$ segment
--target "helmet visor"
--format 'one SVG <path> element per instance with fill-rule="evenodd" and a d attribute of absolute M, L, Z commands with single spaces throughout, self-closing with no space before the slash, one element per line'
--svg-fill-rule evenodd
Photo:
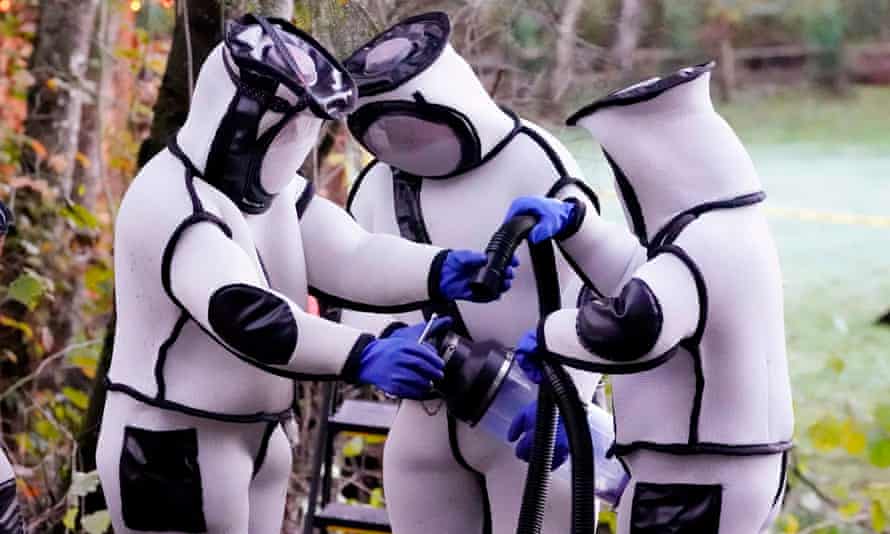
<path fill-rule="evenodd" d="M 340 119 L 353 110 L 356 104 L 357 92 L 354 82 L 348 73 L 326 49 L 309 36 L 286 21 L 247 15 L 238 21 L 230 23 L 226 36 L 226 43 L 235 63 L 239 67 L 273 79 L 285 86 L 295 94 L 306 99 L 306 103 L 320 117 L 328 119 Z"/>
<path fill-rule="evenodd" d="M 475 130 L 466 118 L 453 109 L 425 102 L 389 101 L 378 101 L 363 106 L 348 117 L 348 126 L 354 137 L 370 152 L 380 160 L 405 172 L 422 177 L 435 178 L 451 176 L 479 160 L 480 154 L 479 140 Z"/>
<path fill-rule="evenodd" d="M 363 145 L 379 159 L 407 172 L 419 176 L 443 176 L 454 172 L 460 165 L 462 154 L 460 141 L 455 132 L 447 125 L 428 121 L 413 116 L 401 114 L 391 114 L 379 118 L 370 124 L 360 139 Z"/>

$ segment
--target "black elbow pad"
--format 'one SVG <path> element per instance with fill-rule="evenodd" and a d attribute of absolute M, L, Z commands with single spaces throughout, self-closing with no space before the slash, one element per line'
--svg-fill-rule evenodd
<path fill-rule="evenodd" d="M 212 295 L 209 305 L 209 321 L 213 330 L 224 342 L 244 355 L 261 363 L 271 365 L 283 365 L 288 363 L 296 347 L 298 335 L 297 324 L 292 314 L 288 303 L 279 297 L 258 287 L 242 284 L 232 284 L 221 287 Z"/>
<path fill-rule="evenodd" d="M 656 297 L 645 282 L 635 278 L 628 283 L 617 298 L 595 299 L 590 301 L 580 309 L 577 322 L 577 332 L 580 340 L 587 350 L 603 358 L 619 362 L 627 362 L 643 357 L 654 347 L 662 328 L 662 312 Z"/>

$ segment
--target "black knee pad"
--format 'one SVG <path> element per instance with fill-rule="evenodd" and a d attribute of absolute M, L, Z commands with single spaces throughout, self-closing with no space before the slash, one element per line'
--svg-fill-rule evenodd
<path fill-rule="evenodd" d="M 201 533 L 207 531 L 203 510 L 202 487 L 198 457 L 197 431 L 193 429 L 165 431 L 154 431 L 126 426 L 120 464 L 120 486 L 122 513 L 125 525 L 133 530 L 156 531 L 174 531 L 192 533 Z"/>
<path fill-rule="evenodd" d="M 632 505 L 630 534 L 696 534 L 715 533 L 719 531 L 722 497 L 722 487 L 718 485 L 672 484 L 661 484 L 640 482 L 635 485 Z"/>

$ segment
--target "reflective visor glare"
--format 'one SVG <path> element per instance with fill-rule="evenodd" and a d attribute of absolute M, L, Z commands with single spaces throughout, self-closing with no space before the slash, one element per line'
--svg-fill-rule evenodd
<path fill-rule="evenodd" d="M 324 111 L 333 117 L 338 117 L 351 111 L 354 107 L 356 99 L 356 89 L 350 77 L 343 71 L 328 60 L 322 53 L 309 43 L 293 35 L 284 34 L 284 41 L 294 65 L 300 72 L 296 74 L 303 88 Z"/>
<path fill-rule="evenodd" d="M 312 42 L 295 33 L 284 30 L 277 24 L 267 24 L 263 27 L 233 23 L 227 40 L 231 51 L 240 67 L 255 68 L 267 74 L 271 70 L 277 79 L 297 95 L 307 94 L 320 111 L 332 118 L 340 118 L 354 108 L 357 96 L 355 84 L 349 75 Z M 254 66 L 248 62 L 257 62 Z"/>
<path fill-rule="evenodd" d="M 445 125 L 420 119 L 412 116 L 400 115 L 390 115 L 379 118 L 368 127 L 362 138 L 366 147 L 381 160 L 407 172 L 421 176 L 443 176 L 454 172 L 460 164 L 462 155 L 460 142 L 453 130 Z"/>
<path fill-rule="evenodd" d="M 376 75 L 390 71 L 394 68 L 414 51 L 414 45 L 407 39 L 398 37 L 381 42 L 368 52 L 365 59 L 364 70 L 365 74 Z"/>

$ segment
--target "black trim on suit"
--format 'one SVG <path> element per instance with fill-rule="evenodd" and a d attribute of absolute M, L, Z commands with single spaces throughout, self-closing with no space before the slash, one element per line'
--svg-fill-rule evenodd
<path fill-rule="evenodd" d="M 679 85 L 691 81 L 712 70 L 715 65 L 715 61 L 711 61 L 684 69 L 650 83 L 616 91 L 582 108 L 573 114 L 566 120 L 566 124 L 570 126 L 576 125 L 578 121 L 600 109 L 617 106 L 627 106 L 654 99 L 668 90 Z"/>
<path fill-rule="evenodd" d="M 251 479 L 255 478 L 262 467 L 268 451 L 268 445 L 273 433 L 279 426 L 281 422 L 267 422 L 264 430 L 256 456 L 254 460 Z"/>
<path fill-rule="evenodd" d="M 114 382 L 109 378 L 105 378 L 105 384 L 108 391 L 123 393 L 140 402 L 162 409 L 178 412 L 186 415 L 230 423 L 236 423 L 279 422 L 293 417 L 293 409 L 289 408 L 278 413 L 258 412 L 250 414 L 228 414 L 208 411 L 187 406 L 170 400 L 151 397 L 125 384 Z"/>
<path fill-rule="evenodd" d="M 792 441 L 780 441 L 769 443 L 743 444 L 728 444 L 722 443 L 700 442 L 694 444 L 682 443 L 657 443 L 646 441 L 635 441 L 628 443 L 614 443 L 607 454 L 613 455 L 624 456 L 638 450 L 647 450 L 676 455 L 711 454 L 729 456 L 753 456 L 775 454 L 790 450 L 793 446 Z"/>
<path fill-rule="evenodd" d="M 474 469 L 465 459 L 460 450 L 457 433 L 457 419 L 449 413 L 447 415 L 449 445 L 454 459 L 461 467 L 468 471 L 475 477 L 484 500 L 483 505 L 483 530 L 482 534 L 492 534 L 492 524 L 490 499 L 488 495 L 487 484 L 486 479 L 484 474 Z"/>
<path fill-rule="evenodd" d="M 315 195 L 315 187 L 312 182 L 308 182 L 306 186 L 297 199 L 295 203 L 295 208 L 297 213 L 298 219 L 302 217 Z"/>

